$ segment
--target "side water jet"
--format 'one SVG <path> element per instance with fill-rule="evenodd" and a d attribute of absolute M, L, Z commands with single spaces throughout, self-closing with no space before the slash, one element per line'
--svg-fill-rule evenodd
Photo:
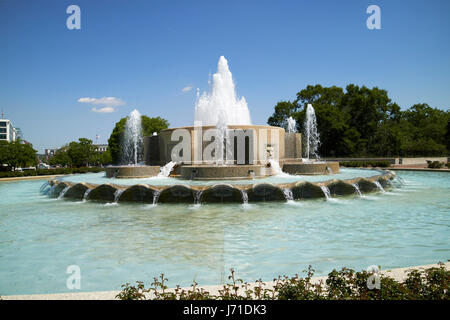
<path fill-rule="evenodd" d="M 280 176 L 288 176 L 290 175 L 284 172 L 283 172 L 280 166 L 278 161 L 273 159 L 269 159 L 268 161 L 270 165 L 272 172 L 273 175 Z"/>
<path fill-rule="evenodd" d="M 379 181 L 375 181 L 373 182 L 382 193 L 385 193 L 385 191 L 383 187 L 382 186 Z"/>
<path fill-rule="evenodd" d="M 159 197 L 161 192 L 159 190 L 155 190 L 153 194 L 153 200 L 152 204 L 155 205 L 157 205 Z"/>
<path fill-rule="evenodd" d="M 242 196 L 242 200 L 244 205 L 248 205 L 248 195 L 246 191 L 247 190 L 240 190 Z"/>
<path fill-rule="evenodd" d="M 61 192 L 58 197 L 58 199 L 62 199 L 67 191 L 69 190 L 70 186 L 66 186 Z"/>
<path fill-rule="evenodd" d="M 114 203 L 117 204 L 118 204 L 118 201 L 120 197 L 124 190 L 120 189 L 117 189 L 114 194 Z"/>
<path fill-rule="evenodd" d="M 327 186 L 320 186 L 321 189 L 323 193 L 324 194 L 327 201 L 332 199 L 330 190 L 329 189 Z"/>
<path fill-rule="evenodd" d="M 293 194 L 292 190 L 288 188 L 283 188 L 282 190 L 285 197 L 286 201 L 294 201 Z"/>
<path fill-rule="evenodd" d="M 84 193 L 82 201 L 85 202 L 86 202 L 89 194 L 93 189 L 89 188 L 87 189 L 86 189 L 85 193 Z"/>
<path fill-rule="evenodd" d="M 195 194 L 194 199 L 194 205 L 201 205 L 201 198 L 203 191 L 204 190 L 199 190 L 201 191 L 197 191 Z"/>
<path fill-rule="evenodd" d="M 177 162 L 172 161 L 161 167 L 160 172 L 157 176 L 157 177 L 161 178 L 165 178 L 169 177 L 170 174 L 177 163 Z"/>
<path fill-rule="evenodd" d="M 360 197 L 362 197 L 362 194 L 360 190 L 359 185 L 357 183 L 353 183 L 352 185 L 355 189 L 355 190 L 359 196 Z"/>

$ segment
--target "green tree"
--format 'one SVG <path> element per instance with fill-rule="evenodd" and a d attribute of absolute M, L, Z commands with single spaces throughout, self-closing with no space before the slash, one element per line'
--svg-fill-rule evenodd
<path fill-rule="evenodd" d="M 116 124 L 108 140 L 108 149 L 110 152 L 112 163 L 116 164 L 120 164 L 122 157 L 122 153 L 124 134 L 127 117 L 126 117 L 119 120 Z M 148 116 L 143 115 L 141 116 L 142 132 L 143 136 L 149 136 L 153 134 L 153 132 L 159 133 L 162 130 L 168 128 L 169 125 L 168 121 L 160 117 L 149 118 Z"/>
<path fill-rule="evenodd" d="M 5 164 L 10 167 L 14 169 L 18 167 L 24 167 L 33 166 L 37 164 L 36 150 L 34 150 L 32 145 L 24 142 L 20 140 L 15 140 L 17 141 L 11 142 L 2 141 L 0 144 L 0 164 Z"/>
<path fill-rule="evenodd" d="M 297 122 L 297 126 L 300 132 L 304 131 L 303 126 L 306 114 L 306 107 L 310 103 L 314 106 L 321 142 L 318 153 L 322 156 L 382 156 L 443 155 L 447 153 L 449 145 L 449 112 L 433 108 L 426 104 L 417 104 L 405 111 L 401 111 L 399 106 L 390 99 L 386 90 L 375 87 L 371 89 L 364 86 L 360 87 L 353 84 L 347 85 L 345 91 L 337 86 L 325 87 L 318 85 L 309 85 L 298 93 L 295 101 L 280 101 L 275 107 L 274 113 L 268 120 L 268 124 L 278 126 L 285 127 L 286 119 L 291 115 Z"/>
<path fill-rule="evenodd" d="M 48 161 L 50 165 L 55 166 L 59 165 L 64 167 L 65 166 L 72 166 L 71 158 L 70 157 L 67 151 L 68 150 L 68 146 L 64 146 L 56 151 L 54 155 Z"/>
<path fill-rule="evenodd" d="M 95 162 L 95 160 L 98 154 L 96 147 L 92 144 L 92 140 L 84 138 L 79 138 L 79 142 L 70 142 L 68 148 L 67 153 L 71 160 L 71 165 L 78 167 L 85 166 L 89 166 L 89 163 Z"/>

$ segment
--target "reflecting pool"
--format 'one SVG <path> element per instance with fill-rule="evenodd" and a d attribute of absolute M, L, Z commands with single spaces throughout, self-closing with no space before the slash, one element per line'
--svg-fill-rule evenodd
<path fill-rule="evenodd" d="M 333 268 L 350 267 L 360 270 L 370 265 L 380 265 L 382 269 L 434 263 L 450 259 L 450 175 L 444 172 L 397 172 L 405 184 L 397 183 L 385 193 L 380 192 L 361 196 L 357 195 L 335 199 L 239 204 L 174 205 L 116 204 L 59 200 L 40 193 L 39 189 L 45 180 L 0 182 L 0 295 L 86 291 L 119 290 L 122 284 L 142 280 L 148 285 L 163 272 L 169 279 L 168 286 L 189 286 L 194 279 L 201 285 L 226 283 L 230 268 L 234 268 L 238 277 L 248 281 L 259 279 L 270 282 L 275 276 L 300 274 L 310 263 L 319 275 L 328 274 Z M 81 270 L 81 290 L 66 289 L 67 268 L 71 265 L 78 265 Z M 89 182 L 89 179 L 104 179 L 101 174 L 64 177 Z M 341 175 L 358 173 L 363 177 L 367 170 L 347 169 Z"/>

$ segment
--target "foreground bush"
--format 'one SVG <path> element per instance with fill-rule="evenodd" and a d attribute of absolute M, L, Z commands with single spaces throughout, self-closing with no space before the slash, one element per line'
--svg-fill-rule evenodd
<path fill-rule="evenodd" d="M 146 289 L 143 282 L 138 281 L 136 286 L 132 286 L 128 283 L 122 286 L 123 290 L 115 297 L 122 300 L 143 300 L 147 299 L 162 300 L 203 300 L 207 299 L 228 300 L 250 300 L 254 299 L 275 300 L 402 300 L 449 300 L 450 271 L 446 270 L 443 263 L 439 263 L 439 267 L 434 267 L 423 270 L 409 270 L 405 282 L 398 282 L 392 278 L 381 274 L 377 275 L 380 284 L 370 289 L 368 283 L 372 283 L 374 275 L 366 271 L 356 272 L 352 269 L 344 268 L 339 271 L 334 270 L 328 274 L 326 281 L 311 281 L 315 270 L 309 267 L 305 278 L 294 277 L 290 278 L 286 276 L 274 279 L 275 286 L 267 285 L 259 279 L 251 286 L 240 279 L 235 279 L 234 269 L 231 269 L 231 274 L 228 278 L 231 282 L 224 285 L 217 295 L 213 295 L 203 289 L 197 287 L 196 281 L 188 290 L 182 289 L 178 286 L 173 290 L 168 290 L 164 274 L 154 280 L 151 287 Z"/>
<path fill-rule="evenodd" d="M 427 161 L 428 165 L 428 168 L 438 169 L 443 167 L 444 165 L 444 163 L 437 161 Z"/>
<path fill-rule="evenodd" d="M 389 167 L 391 166 L 391 162 L 389 161 L 342 161 L 344 162 L 339 162 L 340 164 L 340 166 L 349 167 Z"/>
<path fill-rule="evenodd" d="M 100 172 L 105 170 L 104 168 L 96 167 L 83 167 L 79 168 L 64 168 L 46 169 L 26 170 L 22 172 L 16 171 L 0 172 L 0 178 L 13 177 L 38 176 L 47 175 L 75 174 L 86 173 L 95 173 Z"/>

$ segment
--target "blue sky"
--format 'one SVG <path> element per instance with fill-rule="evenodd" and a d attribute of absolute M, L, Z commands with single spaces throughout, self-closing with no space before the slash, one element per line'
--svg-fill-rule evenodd
<path fill-rule="evenodd" d="M 99 134 L 99 143 L 106 143 L 115 123 L 136 107 L 142 114 L 167 118 L 172 126 L 190 125 L 193 121 L 196 88 L 207 91 L 209 74 L 215 72 L 219 55 L 227 58 L 236 83 L 238 95 L 246 97 L 254 124 L 265 124 L 277 101 L 293 99 L 298 91 L 310 84 L 345 86 L 350 83 L 387 89 L 390 97 L 403 108 L 422 102 L 448 110 L 450 98 L 450 1 L 350 1 L 308 1 L 304 0 L 288 1 L 232 1 L 191 1 L 45 0 L 0 0 L 0 107 L 38 151 L 59 146 L 82 137 L 93 139 Z M 116 97 L 125 103 L 115 107 L 116 112 L 104 113 L 93 112 L 91 107 L 103 107 L 77 101 L 84 97 Z M 66 7 L 76 3 L 81 9 L 81 30 L 68 30 L 66 26 Z M 377 4 L 381 10 L 381 30 L 370 30 L 366 28 L 367 6 Z M 186 93 L 181 90 L 188 86 L 194 88 Z"/>

